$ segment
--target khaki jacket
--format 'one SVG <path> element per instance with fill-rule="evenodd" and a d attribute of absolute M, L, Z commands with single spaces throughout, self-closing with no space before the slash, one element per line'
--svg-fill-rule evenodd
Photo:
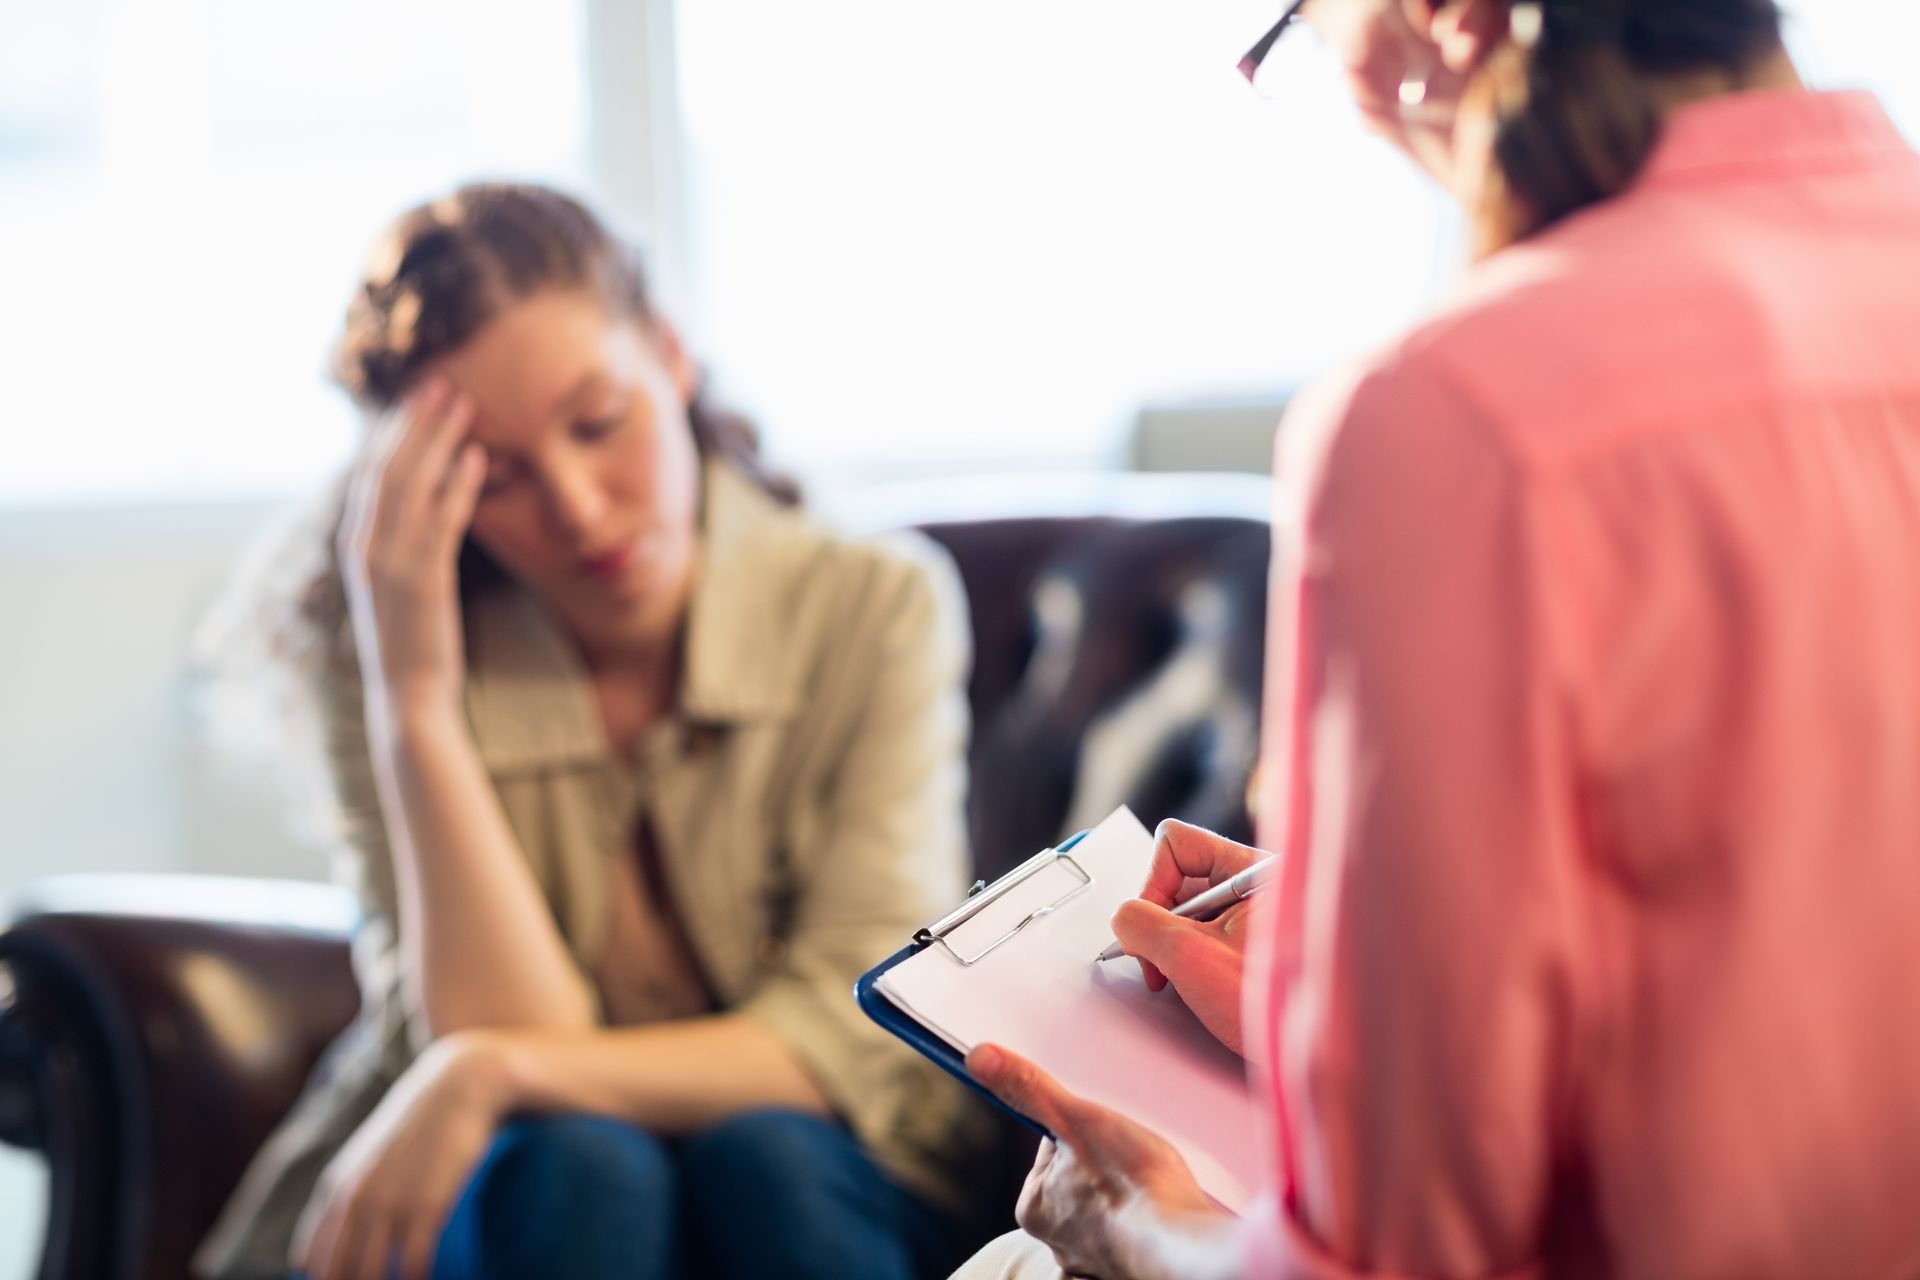
<path fill-rule="evenodd" d="M 845 540 L 771 499 L 727 465 L 710 462 L 705 473 L 701 561 L 691 606 L 678 710 L 645 735 L 631 764 L 606 743 L 585 671 L 573 647 L 528 594 L 512 588 L 468 602 L 466 707 L 475 740 L 518 842 L 583 973 L 593 974 L 606 934 L 611 859 L 630 856 L 630 836 L 641 814 L 651 822 L 667 895 L 718 1007 L 755 1019 L 789 1046 L 866 1148 L 900 1181 L 931 1197 L 957 1203 L 964 1170 L 980 1147 L 983 1115 L 956 1084 L 868 1021 L 851 999 L 853 979 L 959 900 L 967 876 L 964 825 L 967 629 L 957 574 L 925 539 Z M 371 776 L 357 676 L 345 670 L 321 692 L 331 765 L 345 823 L 336 872 L 357 894 L 364 917 L 353 943 L 364 1014 L 327 1052 L 292 1111 L 262 1147 L 196 1259 L 196 1270 L 219 1276 L 284 1275 L 294 1225 L 324 1167 L 425 1043 L 400 981 L 393 868 Z"/>

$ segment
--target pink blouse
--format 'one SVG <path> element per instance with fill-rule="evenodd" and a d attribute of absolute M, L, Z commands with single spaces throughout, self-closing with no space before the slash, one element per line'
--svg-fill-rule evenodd
<path fill-rule="evenodd" d="M 1476 268 L 1458 302 L 1363 370 L 1304 399 L 1282 428 L 1262 841 L 1288 859 L 1250 982 L 1248 1033 L 1271 1118 L 1276 1188 L 1250 1220 L 1252 1274 L 1263 1276 L 1913 1277 L 1920 1274 L 1920 160 L 1868 95 L 1752 92 L 1680 111 L 1632 191 Z"/>

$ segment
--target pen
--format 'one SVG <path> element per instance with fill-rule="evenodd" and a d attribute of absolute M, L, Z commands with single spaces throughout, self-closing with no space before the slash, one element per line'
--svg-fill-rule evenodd
<path fill-rule="evenodd" d="M 1277 869 L 1277 858 L 1270 856 L 1252 864 L 1229 879 L 1179 904 L 1171 910 L 1174 916 L 1203 922 L 1214 919 L 1234 904 L 1247 898 L 1270 883 Z M 1120 958 L 1126 953 L 1117 940 L 1099 954 L 1096 963 Z"/>

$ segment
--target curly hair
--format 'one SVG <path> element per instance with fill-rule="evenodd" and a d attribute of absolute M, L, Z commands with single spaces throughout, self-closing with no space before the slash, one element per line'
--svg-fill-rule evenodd
<path fill-rule="evenodd" d="M 650 324 L 656 318 L 639 255 L 616 238 L 579 201 L 552 189 L 527 184 L 484 183 L 467 186 L 401 214 L 377 242 L 347 310 L 345 324 L 332 352 L 333 379 L 364 408 L 381 412 L 400 402 L 430 363 L 462 346 L 507 305 L 547 289 L 583 289 L 594 295 L 613 314 Z"/>

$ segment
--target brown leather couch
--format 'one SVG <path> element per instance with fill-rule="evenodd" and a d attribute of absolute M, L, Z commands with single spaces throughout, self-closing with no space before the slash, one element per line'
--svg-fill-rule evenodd
<path fill-rule="evenodd" d="M 177 1277 L 255 1148 L 295 1096 L 320 1052 L 356 1012 L 358 997 L 345 952 L 352 913 L 343 896 L 324 886 L 187 877 L 78 876 L 38 884 L 16 903 L 0 942 L 0 1140 L 44 1153 L 51 1177 L 40 1278 Z M 1169 510 L 1221 511 L 1208 492 L 1145 481 L 1151 518 L 1138 518 L 1140 485 L 1110 504 L 1096 498 L 1062 504 L 1072 515 L 993 516 L 922 525 L 954 554 L 970 594 L 977 653 L 970 691 L 975 720 L 970 815 L 978 875 L 988 879 L 1124 800 L 1148 823 L 1176 815 L 1247 838 L 1244 795 L 1255 749 L 1269 532 L 1239 488 L 1234 515 L 1169 516 Z M 1032 1145 L 1010 1131 L 998 1184 L 982 1188 L 983 1227 L 1005 1223 Z"/>

